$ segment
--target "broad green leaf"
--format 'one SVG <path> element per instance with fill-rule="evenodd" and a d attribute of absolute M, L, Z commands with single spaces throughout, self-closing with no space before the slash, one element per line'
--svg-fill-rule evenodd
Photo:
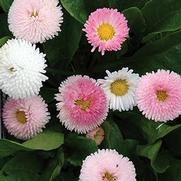
<path fill-rule="evenodd" d="M 123 10 L 131 7 L 135 7 L 142 8 L 148 0 L 107 0 L 109 4 L 110 7 L 115 8 L 116 8 L 122 11 Z"/>
<path fill-rule="evenodd" d="M 123 128 L 123 132 L 124 131 L 126 127 L 131 133 L 131 129 L 133 133 L 135 129 L 137 133 L 137 134 L 141 134 L 141 137 L 147 141 L 147 143 L 153 143 L 158 140 L 165 137 L 168 134 L 177 129 L 181 127 L 181 125 L 173 125 L 175 126 L 168 125 L 165 123 L 157 123 L 151 120 L 146 119 L 138 110 L 134 110 L 134 111 L 120 113 L 116 113 L 117 116 L 121 119 L 120 122 L 120 127 Z"/>
<path fill-rule="evenodd" d="M 95 141 L 89 139 L 83 136 L 79 136 L 75 134 L 69 134 L 65 139 L 65 143 L 68 148 L 66 151 L 67 157 L 67 159 L 65 159 L 73 165 L 76 166 L 80 166 L 85 158 L 92 153 L 94 153 L 98 149 L 96 144 Z"/>
<path fill-rule="evenodd" d="M 144 38 L 148 40 L 149 40 L 149 38 L 154 36 L 162 32 L 173 31 L 179 30 L 181 27 L 181 1 L 175 0 L 159 0 L 161 1 L 156 0 L 152 0 L 147 3 L 142 10 L 143 13 L 146 20 L 147 28 L 147 33 L 150 33 Z"/>
<path fill-rule="evenodd" d="M 181 138 L 181 128 L 178 129 L 173 132 L 172 132 L 165 137 L 165 139 L 164 139 L 168 148 L 171 152 L 173 155 L 177 156 L 181 156 L 181 146 L 180 142 Z"/>
<path fill-rule="evenodd" d="M 62 32 L 60 32 L 59 36 L 54 38 L 54 39 L 47 41 L 44 45 L 45 52 L 49 61 L 50 65 L 53 66 L 58 65 L 58 67 L 61 67 L 61 71 L 64 70 L 64 66 L 66 69 L 67 65 L 71 62 L 71 60 L 79 46 L 80 38 L 81 40 L 82 30 L 82 25 L 65 12 L 64 14 L 64 21 L 62 29 Z"/>
<path fill-rule="evenodd" d="M 0 39 L 0 47 L 1 47 L 6 43 L 9 38 L 10 37 L 6 36 Z"/>
<path fill-rule="evenodd" d="M 110 149 L 117 149 L 115 150 L 120 151 L 123 140 L 123 137 L 118 126 L 112 121 L 105 121 L 103 125 L 103 128 L 105 132 L 105 139 L 106 147 Z"/>
<path fill-rule="evenodd" d="M 9 9 L 13 1 L 14 0 L 0 0 L 0 5 L 5 12 L 8 12 Z"/>
<path fill-rule="evenodd" d="M 14 180 L 20 181 L 23 180 L 30 181 L 35 180 L 33 181 L 38 181 L 40 177 L 39 178 L 39 173 L 42 171 L 43 165 L 40 158 L 35 155 L 29 153 L 23 154 L 25 153 L 20 153 L 8 161 L 4 166 L 1 171 L 5 176 L 14 178 Z"/>
<path fill-rule="evenodd" d="M 174 181 L 180 181 L 181 179 L 181 172 L 180 170 L 181 166 L 181 162 L 180 160 L 176 160 L 174 161 L 173 161 L 171 165 L 168 169 L 164 174 L 159 175 L 159 181 L 171 181 L 169 180 Z"/>
<path fill-rule="evenodd" d="M 12 36 L 11 32 L 9 31 L 7 19 L 8 19 L 7 14 L 3 13 L 4 14 L 0 14 L 0 26 L 1 24 L 0 29 L 0 36 L 1 38 L 7 36 Z"/>
<path fill-rule="evenodd" d="M 53 158 L 49 161 L 48 165 L 43 173 L 43 175 L 42 175 L 40 180 L 43 180 L 52 181 L 59 175 L 64 162 L 64 154 L 62 150 L 62 149 L 58 150 L 57 151 L 57 152 L 54 158 Z"/>
<path fill-rule="evenodd" d="M 64 142 L 64 136 L 63 134 L 59 132 L 51 131 L 46 130 L 46 131 L 43 132 L 39 134 L 33 138 L 23 143 L 22 145 L 27 148 L 37 150 L 43 150 L 47 151 L 59 148 Z"/>
<path fill-rule="evenodd" d="M 165 69 L 172 70 L 178 73 L 181 73 L 181 68 L 180 70 L 181 64 L 181 60 L 180 62 L 181 54 L 181 31 L 172 34 L 164 38 L 147 44 L 142 48 L 137 51 L 134 56 L 133 56 L 129 58 L 135 61 L 130 63 L 126 65 L 135 70 L 135 72 L 142 73 L 150 72 L 159 69 Z"/>
<path fill-rule="evenodd" d="M 24 147 L 22 144 L 8 140 L 4 139 L 0 139 L 0 158 L 3 157 L 4 157 L 14 154 L 16 152 L 21 150 L 26 151 L 31 151 L 31 149 Z"/>

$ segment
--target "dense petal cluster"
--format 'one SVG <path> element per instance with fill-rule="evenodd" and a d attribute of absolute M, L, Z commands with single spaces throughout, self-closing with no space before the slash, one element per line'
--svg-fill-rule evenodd
<path fill-rule="evenodd" d="M 124 15 L 116 10 L 117 9 L 101 8 L 103 9 L 98 9 L 94 12 L 91 13 L 88 19 L 85 24 L 83 29 L 86 33 L 87 38 L 89 43 L 93 46 L 92 51 L 93 52 L 98 47 L 98 51 L 102 53 L 103 56 L 106 50 L 107 51 L 115 51 L 120 50 L 124 41 L 128 38 L 129 34 L 129 30 L 128 26 L 127 21 Z"/>
<path fill-rule="evenodd" d="M 29 139 L 33 137 L 39 133 L 43 131 L 42 130 L 48 122 L 50 117 L 49 114 L 47 106 L 43 99 L 39 96 L 33 96 L 33 97 L 26 99 L 22 99 L 16 100 L 9 98 L 6 102 L 3 109 L 3 121 L 6 128 L 9 133 L 20 139 L 24 140 Z"/>
<path fill-rule="evenodd" d="M 45 63 L 45 55 L 42 53 L 40 53 L 39 49 L 30 43 L 29 43 L 24 40 L 11 39 L 0 49 L 0 89 L 6 94 L 15 99 L 24 98 L 30 97 L 39 93 L 40 89 L 42 86 L 42 82 L 48 79 L 44 74 L 46 72 L 45 69 L 47 65 Z"/>
<path fill-rule="evenodd" d="M 60 27 L 63 20 L 62 16 L 63 14 L 61 8 L 58 4 L 58 0 L 14 0 L 11 6 L 9 11 L 8 18 L 9 28 L 10 30 L 16 38 L 18 38 L 26 40 L 32 43 L 44 42 L 49 39 L 51 39 L 55 36 L 61 31 Z"/>
<path fill-rule="evenodd" d="M 105 149 L 107 150 L 102 149 L 104 150 L 99 150 L 96 152 L 88 156 L 83 162 L 80 174 L 80 178 L 79 176 L 80 181 L 136 181 L 136 177 L 135 168 L 132 162 L 126 157 L 124 157 L 114 150 Z"/>
<path fill-rule="evenodd" d="M 76 76 L 72 76 L 70 77 L 61 84 L 59 88 L 59 92 L 56 96 L 56 100 L 58 101 L 57 105 L 57 109 L 59 112 L 58 116 L 60 120 L 65 127 L 70 130 L 73 130 L 79 133 L 86 133 L 91 130 L 97 127 L 103 122 L 107 115 L 108 109 L 108 104 L 106 96 L 102 88 L 98 85 L 97 84 L 95 80 L 90 78 L 87 76 L 82 76 L 78 75 Z"/>
<path fill-rule="evenodd" d="M 175 119 L 176 118 L 181 114 L 181 76 L 176 73 L 164 70 L 159 70 L 156 72 L 148 73 L 142 77 L 139 83 L 137 91 L 137 97 L 138 107 L 147 118 L 150 119 L 157 121 L 164 122 Z"/>

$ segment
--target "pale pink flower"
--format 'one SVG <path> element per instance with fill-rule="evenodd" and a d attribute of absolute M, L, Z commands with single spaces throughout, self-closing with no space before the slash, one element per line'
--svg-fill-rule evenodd
<path fill-rule="evenodd" d="M 136 96 L 137 94 L 137 99 L 138 107 L 145 117 L 149 119 L 156 120 L 154 121 L 166 122 L 170 120 L 173 120 L 178 117 L 181 113 L 181 76 L 176 73 L 164 70 L 159 70 L 156 72 L 148 73 L 142 77 L 138 86 Z"/>
<path fill-rule="evenodd" d="M 108 102 L 105 94 L 103 90 L 100 86 L 98 86 L 95 80 L 90 78 L 87 76 L 82 76 L 78 75 L 76 76 L 72 76 L 62 83 L 61 84 L 59 88 L 59 92 L 56 96 L 56 100 L 58 101 L 57 105 L 57 109 L 59 112 L 58 117 L 62 123 L 67 129 L 72 131 L 73 130 L 79 133 L 86 133 L 91 130 L 97 127 L 104 121 L 107 116 L 108 108 Z"/>
<path fill-rule="evenodd" d="M 126 18 L 125 17 L 122 13 L 118 12 L 117 9 L 103 8 L 102 9 L 98 9 L 90 14 L 90 15 L 84 26 L 84 29 L 83 29 L 86 33 L 87 38 L 89 43 L 93 46 L 92 51 L 93 52 L 98 47 L 98 51 L 102 53 L 103 56 L 106 50 L 107 51 L 115 51 L 120 50 L 124 41 L 128 38 L 129 34 L 129 30 Z"/>
<path fill-rule="evenodd" d="M 79 179 L 81 180 L 79 181 L 136 181 L 136 177 L 135 168 L 133 164 L 127 157 L 123 157 L 123 155 L 119 154 L 117 151 L 113 150 L 105 149 L 107 150 L 102 149 L 104 150 L 99 150 L 96 152 L 88 156 L 83 162 L 81 170 Z"/>
<path fill-rule="evenodd" d="M 16 100 L 9 98 L 6 102 L 3 109 L 3 121 L 6 128 L 8 132 L 9 133 L 20 139 L 24 140 L 29 139 L 35 136 L 39 133 L 43 131 L 42 130 L 48 122 L 50 117 L 49 114 L 47 106 L 43 99 L 39 96 L 33 96 L 32 98 L 24 99 L 20 99 Z"/>
<path fill-rule="evenodd" d="M 24 39 L 32 43 L 38 43 L 38 42 L 42 43 L 49 39 L 51 39 L 56 36 L 57 36 L 59 31 L 61 31 L 60 27 L 63 20 L 62 16 L 63 14 L 61 8 L 58 4 L 58 0 L 14 0 L 11 6 L 9 11 L 8 18 L 9 28 L 10 30 L 16 38 Z"/>
<path fill-rule="evenodd" d="M 104 139 L 104 135 L 105 135 L 104 131 L 102 127 L 97 127 L 99 128 L 96 128 L 92 130 L 86 134 L 86 137 L 95 141 L 97 145 L 100 145 Z"/>

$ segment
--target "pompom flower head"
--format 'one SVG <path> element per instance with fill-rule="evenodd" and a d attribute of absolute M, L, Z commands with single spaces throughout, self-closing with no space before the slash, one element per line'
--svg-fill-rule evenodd
<path fill-rule="evenodd" d="M 159 70 L 156 72 L 148 73 L 142 77 L 139 84 L 138 83 L 137 96 L 138 107 L 142 112 L 146 118 L 151 119 L 156 121 L 165 122 L 172 120 L 178 117 L 181 113 L 181 79 L 180 75 L 176 74 L 176 73 L 164 70 Z"/>
<path fill-rule="evenodd" d="M 55 36 L 59 34 L 58 33 L 60 30 L 61 23 L 63 22 L 62 14 L 63 16 L 62 11 L 60 6 L 58 6 L 58 0 L 14 0 L 11 6 L 9 11 L 8 18 L 9 28 L 10 30 L 16 38 L 24 39 L 32 43 L 44 42 L 49 39 L 51 39 Z"/>
<path fill-rule="evenodd" d="M 30 97 L 38 94 L 40 89 L 42 86 L 42 82 L 46 80 L 47 80 L 47 78 L 43 73 L 47 72 L 44 69 L 46 68 L 45 59 L 45 55 L 41 53 L 40 52 L 38 48 L 36 49 L 35 45 L 31 45 L 31 43 L 29 43 L 23 40 L 12 39 L 7 42 L 0 50 L 0 89 L 11 97 L 15 99 L 24 98 Z"/>
<path fill-rule="evenodd" d="M 44 128 L 49 119 L 49 115 L 48 111 L 47 106 L 43 100 L 40 96 L 33 96 L 32 98 L 15 100 L 10 98 L 7 100 L 4 106 L 3 111 L 3 121 L 5 126 L 7 130 L 10 134 L 15 136 L 16 138 L 24 140 L 29 139 L 33 137 L 42 131 L 42 128 Z"/>
<path fill-rule="evenodd" d="M 109 100 L 109 105 L 110 109 L 115 110 L 124 111 L 128 111 L 129 109 L 133 109 L 134 106 L 136 106 L 136 98 L 135 93 L 136 95 L 136 90 L 139 79 L 139 75 L 134 73 L 133 74 L 133 70 L 129 70 L 128 68 L 124 68 L 120 70 L 113 72 L 106 71 L 107 75 L 105 78 L 106 79 L 102 79 L 98 80 L 98 81 L 105 91 Z"/>
<path fill-rule="evenodd" d="M 60 85 L 59 92 L 56 96 L 56 100 L 58 101 L 57 105 L 57 109 L 59 112 L 58 116 L 63 125 L 68 129 L 72 131 L 73 130 L 79 133 L 86 133 L 91 130 L 97 127 L 103 122 L 107 115 L 108 109 L 108 105 L 106 96 L 103 90 L 100 86 L 97 85 L 95 80 L 90 78 L 87 76 L 82 76 L 76 75 L 78 76 L 72 76 L 70 77 Z"/>
<path fill-rule="evenodd" d="M 116 10 L 117 9 L 101 8 L 103 9 L 98 9 L 94 12 L 91 13 L 89 17 L 84 26 L 85 28 L 83 29 L 86 33 L 87 38 L 89 43 L 93 46 L 92 51 L 93 52 L 98 47 L 98 51 L 102 53 L 103 56 L 106 50 L 107 51 L 115 51 L 120 50 L 123 43 L 128 37 L 129 33 L 129 29 L 128 26 L 127 21 L 124 15 Z"/>
<path fill-rule="evenodd" d="M 117 154 L 119 153 L 114 150 L 104 149 L 103 150 L 99 150 L 93 154 L 89 155 L 83 162 L 79 179 L 81 180 L 79 181 L 136 181 L 136 176 L 135 169 L 133 164 L 127 157 L 123 157 L 123 155 Z"/>

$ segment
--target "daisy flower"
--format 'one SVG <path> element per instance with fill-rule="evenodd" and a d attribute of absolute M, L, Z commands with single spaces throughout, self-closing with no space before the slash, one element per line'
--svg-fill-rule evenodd
<path fill-rule="evenodd" d="M 96 152 L 88 156 L 83 162 L 79 177 L 80 181 L 136 181 L 136 177 L 135 168 L 133 164 L 127 157 L 123 157 L 123 155 L 119 154 L 117 151 L 108 149 L 104 150 L 103 148 L 103 150 L 99 150 Z"/>
<path fill-rule="evenodd" d="M 170 120 L 173 120 L 178 117 L 181 113 L 181 76 L 176 73 L 172 72 L 168 70 L 159 70 L 156 72 L 148 73 L 142 77 L 138 85 L 137 92 L 137 97 L 138 107 L 143 114 L 146 118 L 151 119 L 155 121 L 166 122 Z"/>
<path fill-rule="evenodd" d="M 7 100 L 4 106 L 3 111 L 3 121 L 6 128 L 8 132 L 9 133 L 19 139 L 26 140 L 31 138 L 35 136 L 39 133 L 43 131 L 42 130 L 48 122 L 49 118 L 49 114 L 48 111 L 47 106 L 44 101 L 40 96 L 33 96 L 32 98 L 15 100 L 10 98 Z"/>
<path fill-rule="evenodd" d="M 69 130 L 73 130 L 79 133 L 86 133 L 95 128 L 99 126 L 104 120 L 107 116 L 108 109 L 108 105 L 106 96 L 103 90 L 100 86 L 98 86 L 95 80 L 88 77 L 89 76 L 84 76 L 76 75 L 78 76 L 73 76 L 69 77 L 66 81 L 62 82 L 59 88 L 59 92 L 56 96 L 56 100 L 58 101 L 57 105 L 57 109 L 59 112 L 58 116 L 63 125 Z"/>
<path fill-rule="evenodd" d="M 123 111 L 127 111 L 131 109 L 133 109 L 134 106 L 136 106 L 136 99 L 135 94 L 138 82 L 139 82 L 139 75 L 132 72 L 134 71 L 127 68 L 122 68 L 121 70 L 113 72 L 112 73 L 107 70 L 107 72 L 106 70 L 107 76 L 103 79 L 98 80 L 98 81 L 105 91 L 109 100 L 109 105 L 110 109 L 115 110 Z"/>
<path fill-rule="evenodd" d="M 93 130 L 92 130 L 86 134 L 86 137 L 95 141 L 97 145 L 100 145 L 104 139 L 104 135 L 105 135 L 103 128 L 99 127 L 97 128 L 96 128 Z"/>
<path fill-rule="evenodd" d="M 83 31 L 85 31 L 89 43 L 93 46 L 92 51 L 93 52 L 97 47 L 99 52 L 103 55 L 105 54 L 105 51 L 115 51 L 120 50 L 124 41 L 128 38 L 129 34 L 129 30 L 126 18 L 125 17 L 122 13 L 118 12 L 117 9 L 103 8 L 102 9 L 98 9 L 90 14 L 90 15 L 84 26 L 84 27 Z"/>
<path fill-rule="evenodd" d="M 59 31 L 61 31 L 60 27 L 63 20 L 62 16 L 63 14 L 61 8 L 58 4 L 58 0 L 14 0 L 11 6 L 9 11 L 8 18 L 9 28 L 10 30 L 16 38 L 24 39 L 32 43 L 38 43 L 38 42 L 42 43 L 49 39 L 51 39 L 56 36 L 57 36 Z"/>
<path fill-rule="evenodd" d="M 47 71 L 43 70 L 46 68 L 45 59 L 45 55 L 41 53 L 40 53 L 39 49 L 35 47 L 36 46 L 23 40 L 12 39 L 7 42 L 0 50 L 0 89 L 6 94 L 15 99 L 24 98 L 30 97 L 39 93 L 40 89 L 42 86 L 42 82 L 48 79 L 44 74 Z"/>

